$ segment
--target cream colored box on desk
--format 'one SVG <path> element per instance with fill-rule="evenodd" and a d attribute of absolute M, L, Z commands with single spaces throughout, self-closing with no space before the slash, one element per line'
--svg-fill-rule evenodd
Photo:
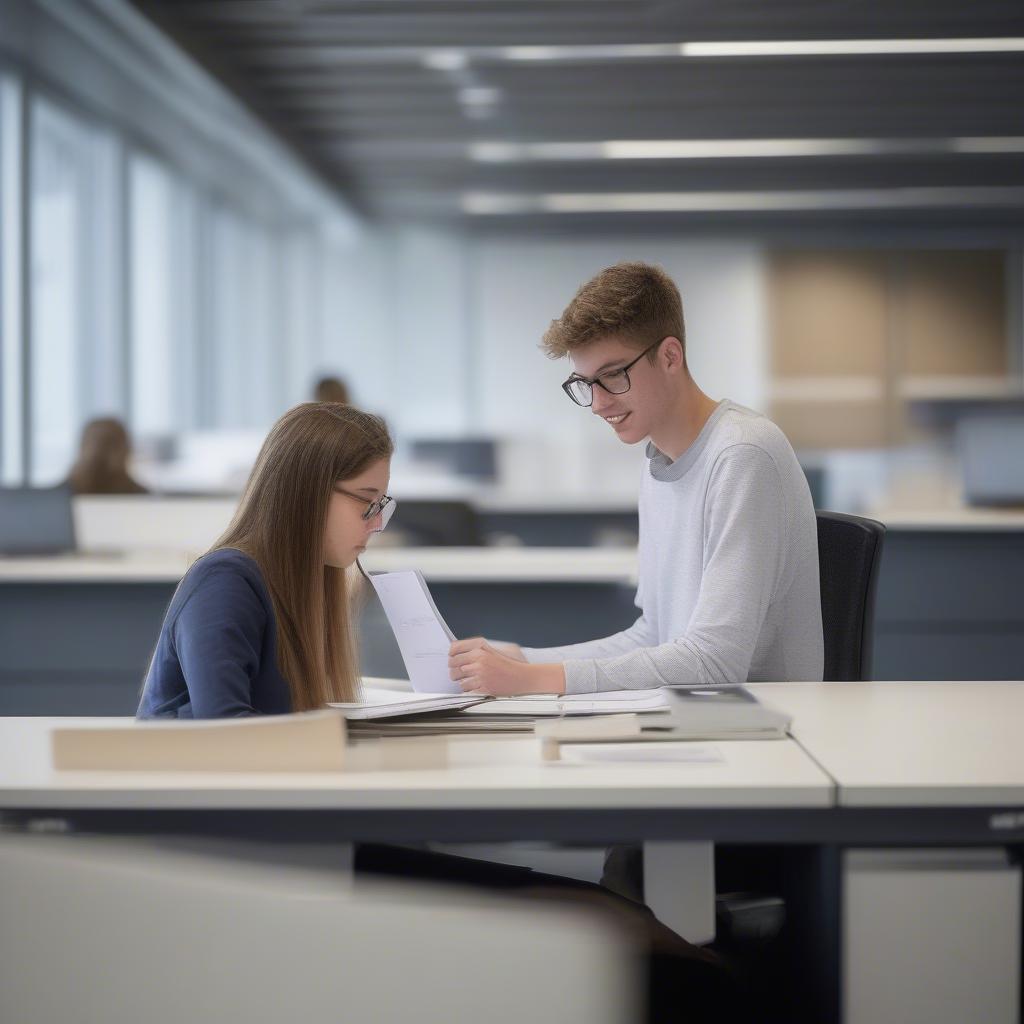
<path fill-rule="evenodd" d="M 363 771 L 446 767 L 448 746 L 442 739 L 406 738 L 347 745 L 345 717 L 337 711 L 327 710 L 284 715 L 262 716 L 228 720 L 124 722 L 116 725 L 79 725 L 55 728 L 51 734 L 52 763 L 56 770 L 120 771 L 303 772 Z"/>

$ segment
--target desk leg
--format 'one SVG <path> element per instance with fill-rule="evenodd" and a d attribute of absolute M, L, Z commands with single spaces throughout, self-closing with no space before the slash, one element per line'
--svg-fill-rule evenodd
<path fill-rule="evenodd" d="M 643 843 L 644 900 L 662 922 L 692 943 L 701 945 L 715 939 L 715 899 L 714 844 L 710 842 L 647 841 Z"/>

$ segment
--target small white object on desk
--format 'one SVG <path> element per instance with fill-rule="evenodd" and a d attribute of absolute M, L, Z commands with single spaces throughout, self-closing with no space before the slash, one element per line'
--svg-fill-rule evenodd
<path fill-rule="evenodd" d="M 566 745 L 561 748 L 561 763 L 570 764 L 604 763 L 635 764 L 665 763 L 699 765 L 725 764 L 725 757 L 717 746 L 687 742 L 641 743 L 581 743 Z"/>

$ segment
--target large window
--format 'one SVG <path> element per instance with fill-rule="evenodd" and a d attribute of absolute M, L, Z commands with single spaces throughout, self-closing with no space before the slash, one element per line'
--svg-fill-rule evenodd
<path fill-rule="evenodd" d="M 295 230 L 285 240 L 283 250 L 283 264 L 284 298 L 280 344 L 287 354 L 284 369 L 284 404 L 289 406 L 311 399 L 312 376 L 321 370 L 320 348 L 322 335 L 321 312 L 318 302 L 322 286 L 321 250 L 317 236 L 310 230 Z"/>
<path fill-rule="evenodd" d="M 200 391 L 197 387 L 200 296 L 199 201 L 192 190 L 154 158 L 137 154 L 129 163 L 130 227 L 130 270 L 128 277 L 130 304 L 131 426 L 138 437 L 165 436 L 199 424 Z"/>
<path fill-rule="evenodd" d="M 118 350 L 117 277 L 112 263 L 116 246 L 116 225 L 110 217 L 116 201 L 116 141 L 39 97 L 31 105 L 30 245 L 31 341 L 28 370 L 31 417 L 30 481 L 40 486 L 55 483 L 64 477 L 76 451 L 76 436 L 82 421 L 97 412 L 121 412 Z"/>
<path fill-rule="evenodd" d="M 23 375 L 22 279 L 22 177 L 23 155 L 21 142 L 22 128 L 22 96 L 18 82 L 10 77 L 0 76 L 0 362 L 0 483 L 8 485 L 20 483 L 23 477 L 24 408 Z"/>
<path fill-rule="evenodd" d="M 228 207 L 218 205 L 213 212 L 210 225 L 210 258 L 211 290 L 210 300 L 211 362 L 210 370 L 212 398 L 209 425 L 213 427 L 236 427 L 244 423 L 246 375 L 245 334 L 238 312 L 248 300 L 244 283 L 245 251 L 244 226 L 238 216 Z"/>
<path fill-rule="evenodd" d="M 280 270 L 281 252 L 275 233 L 261 223 L 249 221 L 243 234 L 243 254 L 242 269 L 247 300 L 235 312 L 242 319 L 241 370 L 239 379 L 242 384 L 241 427 L 264 429 L 284 410 L 283 375 L 286 355 L 284 349 L 281 318 L 283 282 Z"/>
<path fill-rule="evenodd" d="M 94 416 L 115 416 L 127 423 L 138 452 L 164 457 L 174 446 L 149 443 L 196 430 L 262 431 L 291 404 L 308 397 L 311 378 L 323 365 L 324 262 L 333 250 L 326 237 L 341 223 L 313 190 L 281 186 L 281 176 L 260 176 L 268 168 L 254 163 L 251 178 L 242 172 L 259 132 L 254 127 L 242 152 L 231 146 L 182 157 L 180 140 L 194 138 L 175 121 L 166 121 L 167 132 L 140 130 L 130 103 L 116 120 L 77 103 L 74 89 L 57 90 L 0 69 L 0 484 L 50 485 L 64 478 L 76 456 L 81 427 Z M 268 163 L 301 179 L 299 167 L 274 153 Z"/>

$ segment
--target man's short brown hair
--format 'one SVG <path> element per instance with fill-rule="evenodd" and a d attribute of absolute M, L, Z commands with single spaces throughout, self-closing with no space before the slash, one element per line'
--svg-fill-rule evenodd
<path fill-rule="evenodd" d="M 614 335 L 640 350 L 668 336 L 675 336 L 685 346 L 683 313 L 679 290 L 669 276 L 659 267 L 640 262 L 621 262 L 602 271 L 580 288 L 559 319 L 553 320 L 543 337 L 542 346 L 550 358 L 560 358 L 603 337 Z"/>

